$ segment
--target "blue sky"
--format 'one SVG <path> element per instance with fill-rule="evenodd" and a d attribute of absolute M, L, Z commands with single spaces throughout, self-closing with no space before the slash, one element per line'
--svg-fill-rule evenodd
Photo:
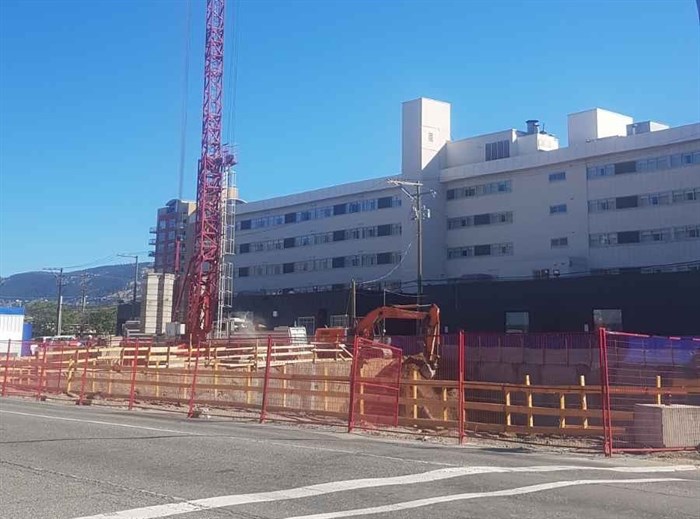
<path fill-rule="evenodd" d="M 443 1 L 357 0 L 293 1 L 229 0 L 228 63 L 238 64 L 234 90 L 230 65 L 225 101 L 225 139 L 236 143 L 239 151 L 238 182 L 243 198 L 251 200 L 399 172 L 400 165 L 400 103 L 423 95 L 451 102 L 453 139 L 524 125 L 527 118 L 544 120 L 547 130 L 565 139 L 566 114 L 598 106 L 645 119 L 655 119 L 675 126 L 700 121 L 700 40 L 696 0 Z M 116 253 L 141 252 L 145 261 L 149 227 L 154 225 L 156 208 L 177 195 L 187 11 L 186 0 L 1 0 L 0 5 L 0 276 L 51 266 L 76 266 L 130 261 L 115 257 Z M 196 166 L 200 136 L 204 0 L 192 0 L 189 95 L 187 101 L 185 197 L 194 199 Z M 229 115 L 235 89 L 235 110 Z"/>

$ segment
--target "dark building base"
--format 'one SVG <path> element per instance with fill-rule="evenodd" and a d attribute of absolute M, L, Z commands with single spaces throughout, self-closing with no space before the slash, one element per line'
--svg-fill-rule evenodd
<path fill-rule="evenodd" d="M 454 281 L 447 284 L 425 286 L 424 303 L 437 303 L 441 310 L 442 322 L 450 332 L 460 329 L 489 332 L 505 332 L 505 312 L 529 312 L 529 332 L 581 331 L 594 328 L 593 313 L 596 309 L 619 309 L 622 313 L 623 330 L 632 332 L 663 335 L 700 335 L 700 271 L 686 272 L 647 274 L 631 273 L 615 275 L 515 281 Z M 235 296 L 234 311 L 252 311 L 256 319 L 270 327 L 293 324 L 301 317 L 315 317 L 316 327 L 328 326 L 332 315 L 350 314 L 350 290 L 341 290 L 311 293 L 268 295 L 243 294 Z M 357 315 L 361 316 L 382 305 L 385 297 L 387 304 L 409 304 L 415 300 L 411 295 L 367 291 L 360 287 L 357 292 Z"/>

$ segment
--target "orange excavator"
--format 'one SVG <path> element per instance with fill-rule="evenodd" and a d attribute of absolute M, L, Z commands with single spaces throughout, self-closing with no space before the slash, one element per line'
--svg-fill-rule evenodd
<path fill-rule="evenodd" d="M 422 330 L 423 353 L 406 357 L 403 362 L 407 365 L 414 365 L 425 379 L 432 379 L 437 371 L 440 352 L 440 315 L 439 306 L 434 305 L 405 305 L 383 306 L 372 311 L 359 321 L 355 329 L 355 335 L 366 339 L 375 340 L 383 335 L 383 331 L 380 327 L 384 320 L 391 319 L 420 321 Z"/>

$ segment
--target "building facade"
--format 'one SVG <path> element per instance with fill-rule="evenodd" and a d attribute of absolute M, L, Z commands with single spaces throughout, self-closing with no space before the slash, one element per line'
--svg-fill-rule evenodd
<path fill-rule="evenodd" d="M 267 294 L 308 292 L 346 288 L 353 279 L 366 287 L 391 287 L 415 292 L 417 273 L 417 216 L 412 199 L 393 180 L 409 183 L 403 189 L 413 194 L 416 182 L 422 184 L 423 276 L 427 284 L 463 280 L 510 280 L 575 276 L 601 273 L 685 271 L 700 268 L 700 123 L 673 128 L 652 121 L 634 122 L 631 117 L 597 108 L 568 116 L 568 146 L 562 147 L 556 137 L 541 130 L 536 120 L 527 121 L 526 130 L 509 130 L 458 140 L 451 140 L 450 104 L 423 98 L 403 103 L 401 174 L 237 205 L 235 253 L 232 257 L 235 294 Z"/>

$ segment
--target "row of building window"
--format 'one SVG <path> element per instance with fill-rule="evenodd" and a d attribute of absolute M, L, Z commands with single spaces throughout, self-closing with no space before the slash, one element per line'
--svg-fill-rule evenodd
<path fill-rule="evenodd" d="M 548 177 L 550 183 L 551 182 L 555 182 L 562 181 L 566 180 L 566 173 L 567 172 L 564 171 L 560 172 L 550 173 Z"/>
<path fill-rule="evenodd" d="M 613 176 L 623 174 L 647 172 L 677 168 L 696 164 L 700 164 L 700 151 L 691 152 L 660 156 L 632 161 L 628 161 L 596 166 L 587 167 L 587 177 L 590 179 Z"/>
<path fill-rule="evenodd" d="M 237 277 L 269 276 L 276 275 L 298 273 L 323 271 L 332 269 L 358 267 L 369 267 L 379 265 L 387 265 L 396 264 L 401 261 L 401 253 L 397 252 L 381 252 L 383 253 L 364 254 L 307 260 L 280 264 L 259 265 L 239 267 L 236 272 Z"/>
<path fill-rule="evenodd" d="M 326 218 L 340 215 L 364 212 L 397 207 L 401 207 L 401 198 L 396 196 L 383 197 L 326 206 L 282 214 L 272 215 L 251 219 L 244 219 L 236 222 L 236 230 L 247 230 L 264 228 Z"/>
<path fill-rule="evenodd" d="M 448 248 L 447 255 L 448 259 L 454 259 L 476 257 L 513 255 L 514 248 L 512 242 L 507 243 L 487 244 L 452 248 Z"/>
<path fill-rule="evenodd" d="M 449 230 L 457 229 L 466 227 L 497 224 L 506 223 L 513 223 L 513 212 L 509 211 L 505 212 L 487 213 L 485 214 L 471 215 L 448 219 L 447 226 Z"/>
<path fill-rule="evenodd" d="M 700 239 L 700 225 L 690 225 L 670 228 L 666 228 L 647 230 L 627 231 L 591 234 L 589 238 L 590 247 L 604 247 L 631 244 L 644 243 L 652 243 L 693 240 Z"/>
<path fill-rule="evenodd" d="M 292 248 L 319 245 L 335 242 L 350 240 L 366 239 L 370 238 L 392 236 L 401 234 L 401 224 L 382 224 L 384 225 L 353 228 L 298 236 L 286 238 L 267 240 L 255 242 L 239 244 L 236 251 L 240 254 L 280 250 Z"/>
<path fill-rule="evenodd" d="M 495 194 L 511 192 L 512 190 L 512 180 L 505 180 L 507 181 L 502 181 L 483 184 L 452 189 L 448 189 L 446 193 L 447 200 L 453 200 L 463 198 L 467 198 Z"/>
<path fill-rule="evenodd" d="M 604 212 L 631 208 L 657 206 L 700 201 L 700 187 L 678 190 L 662 192 L 594 200 L 588 202 L 588 209 L 590 213 Z"/>

